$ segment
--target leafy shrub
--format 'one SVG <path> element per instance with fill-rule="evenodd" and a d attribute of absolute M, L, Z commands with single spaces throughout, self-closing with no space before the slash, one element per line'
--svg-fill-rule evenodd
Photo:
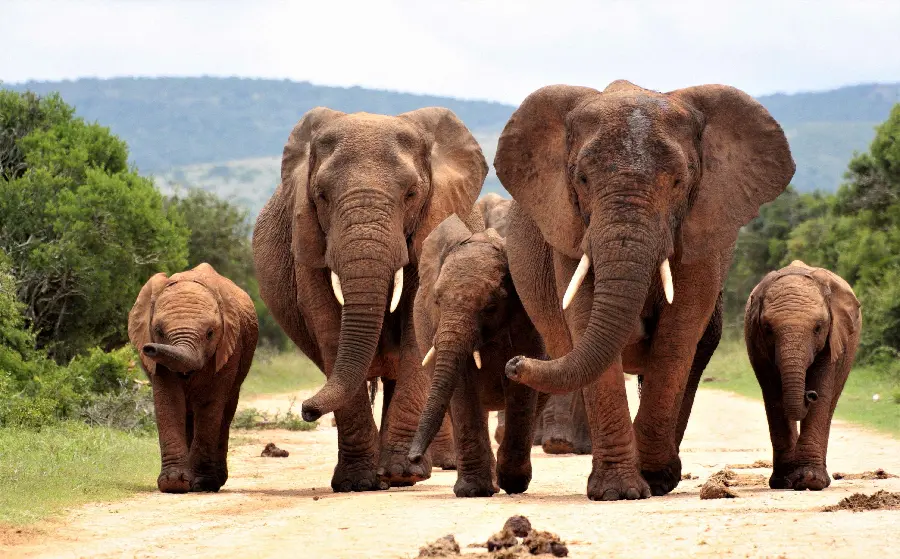
<path fill-rule="evenodd" d="M 68 366 L 71 374 L 79 378 L 87 379 L 87 391 L 97 394 L 106 394 L 118 391 L 130 381 L 144 376 L 137 364 L 138 356 L 130 344 L 108 353 L 97 347 L 90 349 L 86 355 L 75 357 Z"/>
<path fill-rule="evenodd" d="M 145 382 L 131 381 L 120 381 L 120 389 L 91 397 L 88 403 L 82 407 L 80 415 L 89 425 L 113 428 L 129 432 L 144 433 L 153 432 L 156 428 L 155 424 L 152 391 Z"/>

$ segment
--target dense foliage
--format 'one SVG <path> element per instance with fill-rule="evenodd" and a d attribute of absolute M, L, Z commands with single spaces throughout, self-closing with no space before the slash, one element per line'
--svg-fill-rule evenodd
<path fill-rule="evenodd" d="M 791 189 L 761 210 L 760 216 L 742 231 L 737 245 L 727 288 L 727 307 L 730 324 L 739 324 L 743 306 L 750 291 L 766 272 L 786 265 L 795 259 L 836 272 L 852 285 L 863 306 L 864 325 L 860 358 L 865 361 L 878 361 L 887 356 L 892 361 L 900 352 L 900 103 L 891 112 L 888 120 L 879 126 L 869 152 L 855 155 L 850 162 L 845 183 L 835 195 L 809 194 L 800 195 Z"/>
<path fill-rule="evenodd" d="M 31 89 L 40 93 L 59 91 L 83 116 L 103 122 L 129 143 L 136 164 L 144 171 L 159 173 L 192 164 L 204 164 L 280 155 L 290 129 L 304 112 L 319 105 L 346 111 L 364 111 L 395 114 L 430 105 L 445 106 L 453 110 L 479 137 L 485 150 L 492 150 L 496 139 L 514 109 L 512 105 L 364 89 L 319 86 L 303 82 L 250 79 L 205 77 L 201 78 L 123 78 L 106 80 L 86 79 L 63 82 L 38 82 L 12 86 L 18 90 Z M 900 102 L 900 84 L 869 84 L 822 92 L 763 96 L 758 99 L 773 113 L 788 133 L 798 168 L 793 182 L 798 191 L 836 190 L 847 163 L 855 150 L 863 150 L 871 140 L 873 127 L 886 118 L 893 104 Z M 496 180 L 489 180 L 488 186 L 498 191 Z M 603 88 L 606 83 L 580 84 Z"/>

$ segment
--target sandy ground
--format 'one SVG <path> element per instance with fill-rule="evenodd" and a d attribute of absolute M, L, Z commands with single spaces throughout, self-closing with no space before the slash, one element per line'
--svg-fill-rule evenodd
<path fill-rule="evenodd" d="M 98 503 L 71 510 L 65 517 L 25 531 L 0 543 L 1 557 L 416 557 L 420 545 L 453 532 L 466 554 L 478 551 L 464 546 L 485 541 L 511 514 L 527 514 L 535 528 L 556 532 L 569 543 L 570 557 L 817 557 L 900 557 L 900 511 L 820 512 L 821 506 L 833 504 L 853 492 L 900 491 L 900 479 L 869 481 L 835 481 L 823 492 L 772 491 L 765 486 L 741 487 L 739 499 L 700 501 L 699 490 L 706 477 L 727 465 L 772 459 L 762 404 L 716 390 L 700 391 L 682 450 L 683 469 L 700 479 L 682 482 L 671 495 L 634 502 L 596 503 L 587 500 L 585 493 L 590 457 L 544 455 L 538 447 L 533 450 L 534 478 L 527 494 L 516 496 L 498 495 L 488 499 L 456 499 L 451 490 L 457 473 L 436 471 L 430 480 L 414 487 L 364 494 L 333 494 L 328 485 L 336 457 L 336 431 L 327 415 L 316 432 L 270 432 L 234 433 L 242 441 L 230 453 L 231 478 L 220 493 L 179 495 L 145 494 L 117 503 Z M 830 471 L 851 473 L 882 468 L 900 474 L 900 441 L 836 421 L 829 456 Z M 291 452 L 287 459 L 258 457 L 265 443 L 271 441 Z M 285 408 L 288 396 L 254 399 L 252 406 Z M 636 408 L 635 382 L 628 382 L 633 412 Z M 769 475 L 768 469 L 740 471 Z"/>

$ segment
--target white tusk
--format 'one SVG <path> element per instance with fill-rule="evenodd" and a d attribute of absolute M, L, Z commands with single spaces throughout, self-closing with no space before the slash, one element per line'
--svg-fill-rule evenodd
<path fill-rule="evenodd" d="M 403 288 L 403 268 L 399 268 L 396 272 L 394 277 L 392 297 L 390 303 L 389 310 L 391 313 L 395 311 L 399 303 Z"/>
<path fill-rule="evenodd" d="M 432 346 L 429 350 L 425 356 L 422 361 L 422 365 L 423 367 L 427 366 L 430 361 L 432 360 L 435 353 L 435 346 Z"/>
<path fill-rule="evenodd" d="M 331 277 L 331 282 L 334 294 L 336 298 L 340 305 L 344 306 L 344 299 L 341 287 L 340 279 L 336 273 L 332 270 Z"/>
<path fill-rule="evenodd" d="M 473 358 L 478 369 L 481 369 L 482 365 L 481 356 L 479 351 L 475 350 L 474 352 L 473 350 Z"/>
<path fill-rule="evenodd" d="M 581 259 L 565 292 L 562 303 L 562 307 L 565 311 L 570 304 L 587 274 L 590 267 L 590 260 L 587 254 L 584 254 Z"/>
<path fill-rule="evenodd" d="M 668 259 L 665 259 L 660 268 L 660 272 L 666 299 L 669 304 L 672 304 L 674 296 L 674 290 L 672 276 L 670 266 Z"/>

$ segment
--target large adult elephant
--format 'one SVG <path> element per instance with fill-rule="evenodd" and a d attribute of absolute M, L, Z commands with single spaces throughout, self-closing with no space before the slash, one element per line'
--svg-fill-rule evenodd
<path fill-rule="evenodd" d="M 507 248 L 514 283 L 553 360 L 514 358 L 507 365 L 508 376 L 544 392 L 561 393 L 582 388 L 589 419 L 594 460 L 587 492 L 590 499 L 632 499 L 665 494 L 678 484 L 681 466 L 678 449 L 700 374 L 718 343 L 722 315 L 713 320 L 739 229 L 757 215 L 759 206 L 774 199 L 785 189 L 796 169 L 783 130 L 763 106 L 736 88 L 708 84 L 659 94 L 620 79 L 601 92 L 590 88 L 555 85 L 536 90 L 515 111 L 500 137 L 495 163 L 498 178 L 518 203 L 510 218 Z M 644 380 L 639 410 L 632 429 L 625 393 L 623 370 L 642 374 Z"/>
<path fill-rule="evenodd" d="M 261 296 L 283 329 L 328 378 L 323 388 L 302 403 L 302 415 L 308 422 L 334 410 L 338 430 L 339 454 L 331 485 L 335 491 L 361 491 L 415 483 L 430 476 L 431 459 L 413 465 L 406 457 L 429 389 L 429 378 L 422 367 L 412 323 L 413 298 L 418 284 L 418 260 L 426 235 L 450 214 L 466 215 L 472 208 L 488 169 L 479 145 L 461 121 L 448 109 L 431 107 L 393 116 L 362 113 L 348 114 L 320 107 L 306 113 L 291 133 L 283 152 L 280 185 L 259 216 L 254 230 L 253 249 Z M 366 380 L 382 377 L 384 401 L 380 440 L 367 397 Z M 454 451 L 448 420 L 432 453 L 437 464 L 452 466 Z"/>

